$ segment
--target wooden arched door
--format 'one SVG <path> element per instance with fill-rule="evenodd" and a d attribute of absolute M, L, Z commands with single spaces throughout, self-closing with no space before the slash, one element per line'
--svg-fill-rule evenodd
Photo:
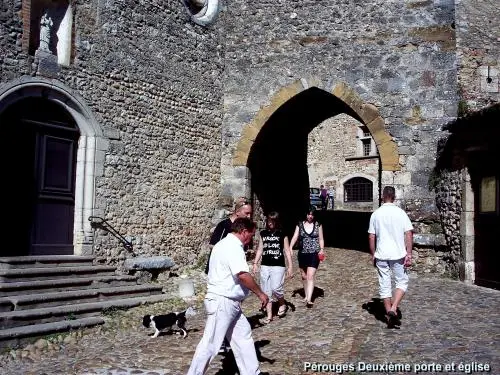
<path fill-rule="evenodd" d="M 1 186 L 1 195 L 5 201 L 5 218 L 8 223 L 6 227 L 7 238 L 0 250 L 0 256 L 66 254 L 73 254 L 73 238 L 76 156 L 79 131 L 75 121 L 63 107 L 52 101 L 40 98 L 28 98 L 19 101 L 0 115 L 0 130 L 4 144 L 0 151 L 1 161 L 4 171 L 4 180 Z"/>

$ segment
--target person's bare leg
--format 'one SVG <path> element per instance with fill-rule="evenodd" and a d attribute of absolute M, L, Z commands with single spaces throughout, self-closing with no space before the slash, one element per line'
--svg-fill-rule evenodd
<path fill-rule="evenodd" d="M 307 284 L 308 288 L 306 296 L 306 300 L 307 304 L 313 302 L 311 301 L 314 289 L 314 279 L 316 271 L 316 268 L 311 267 L 307 267 Z"/>
<path fill-rule="evenodd" d="M 269 302 L 266 306 L 267 316 L 267 318 L 270 322 L 273 318 L 272 309 L 272 302 Z"/>
<path fill-rule="evenodd" d="M 301 277 L 303 285 L 304 291 L 304 302 L 308 301 L 307 300 L 307 275 L 304 269 L 300 268 Z"/>
<path fill-rule="evenodd" d="M 404 296 L 405 292 L 402 289 L 396 288 L 394 292 L 394 297 L 391 305 L 390 310 L 396 313 L 397 313 L 397 309 L 399 305 L 399 304 Z"/>
<path fill-rule="evenodd" d="M 388 298 L 384 298 L 383 301 L 384 306 L 386 314 L 387 313 L 390 311 L 391 311 L 392 305 L 392 298 L 390 297 Z"/>

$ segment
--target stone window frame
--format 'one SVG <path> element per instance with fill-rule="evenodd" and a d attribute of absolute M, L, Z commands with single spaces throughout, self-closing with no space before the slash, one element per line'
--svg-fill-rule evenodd
<path fill-rule="evenodd" d="M 357 126 L 357 146 L 356 148 L 357 152 L 357 156 L 362 157 L 377 156 L 377 148 L 374 140 L 368 128 L 365 124 L 359 123 Z M 365 152 L 368 147 L 368 153 Z"/>

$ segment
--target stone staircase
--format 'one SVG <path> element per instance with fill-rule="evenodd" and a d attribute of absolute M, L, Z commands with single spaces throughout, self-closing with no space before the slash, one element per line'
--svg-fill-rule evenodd
<path fill-rule="evenodd" d="M 44 335 L 103 324 L 102 311 L 111 308 L 130 308 L 146 303 L 151 303 L 165 300 L 170 297 L 162 292 L 162 287 L 154 284 L 139 284 L 136 276 L 118 274 L 115 267 L 96 265 L 94 256 L 57 256 L 0 257 L 0 348 L 13 347 Z"/>

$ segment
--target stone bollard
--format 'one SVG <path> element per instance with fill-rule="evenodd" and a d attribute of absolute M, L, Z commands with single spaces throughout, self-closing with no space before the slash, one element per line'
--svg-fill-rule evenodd
<path fill-rule="evenodd" d="M 188 278 L 185 278 L 180 280 L 178 284 L 179 288 L 179 296 L 182 298 L 188 298 L 193 297 L 195 293 L 194 290 L 194 284 L 193 280 Z"/>

